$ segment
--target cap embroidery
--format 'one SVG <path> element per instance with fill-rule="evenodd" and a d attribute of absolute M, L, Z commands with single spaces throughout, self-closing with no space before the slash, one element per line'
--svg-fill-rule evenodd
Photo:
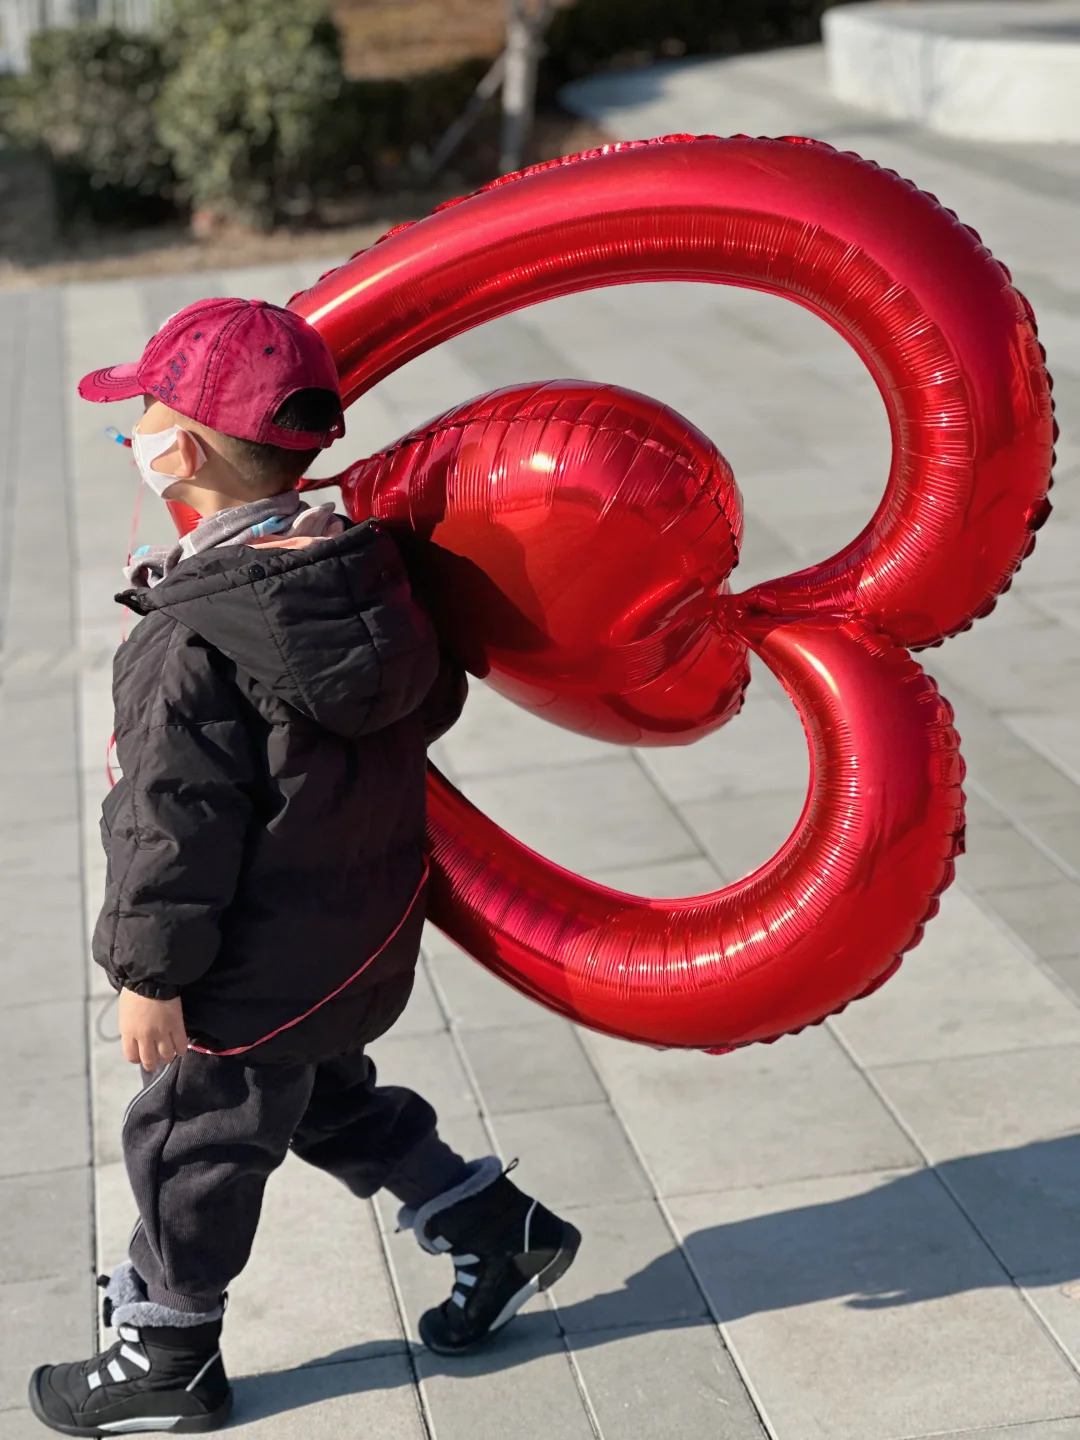
<path fill-rule="evenodd" d="M 175 394 L 175 382 L 182 374 L 188 363 L 187 358 L 182 351 L 178 351 L 170 361 L 168 370 L 164 375 L 160 384 L 150 385 L 151 392 L 161 396 L 171 396 Z"/>

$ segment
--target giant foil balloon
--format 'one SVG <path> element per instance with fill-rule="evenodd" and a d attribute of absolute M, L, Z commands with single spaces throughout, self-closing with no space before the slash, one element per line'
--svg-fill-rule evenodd
<path fill-rule="evenodd" d="M 716 727 L 738 710 L 748 678 L 745 640 L 717 619 L 717 601 L 729 593 L 727 574 L 737 562 L 742 526 L 741 500 L 729 466 L 713 445 L 682 417 L 646 398 L 620 389 L 566 381 L 501 390 L 459 407 L 338 477 L 350 513 L 395 522 L 427 541 L 419 562 L 444 633 L 464 664 L 516 702 L 557 724 L 605 740 L 630 744 L 686 743 Z"/>
<path fill-rule="evenodd" d="M 796 301 L 826 319 L 858 350 L 877 382 L 892 421 L 893 461 L 884 497 L 863 531 L 828 561 L 737 595 L 727 587 L 740 536 L 739 492 L 719 453 L 683 419 L 638 395 L 566 382 L 507 390 L 458 408 L 340 477 L 355 516 L 380 515 L 415 539 L 452 647 L 505 694 L 557 723 L 608 739 L 642 744 L 687 743 L 728 718 L 739 705 L 747 646 L 778 675 L 801 714 L 813 763 L 803 816 L 779 852 L 751 876 L 713 894 L 682 900 L 640 899 L 585 881 L 529 850 L 486 818 L 433 768 L 429 788 L 433 920 L 491 970 L 536 1000 L 588 1026 L 649 1044 L 723 1050 L 799 1029 L 877 987 L 918 939 L 952 873 L 962 834 L 962 763 L 948 705 L 908 651 L 940 642 L 989 610 L 1026 553 L 1046 512 L 1054 430 L 1049 384 L 1031 310 L 973 232 L 913 184 L 856 157 L 810 141 L 671 137 L 604 149 L 521 173 L 396 231 L 291 301 L 329 340 L 348 401 L 430 347 L 492 317 L 571 291 L 632 281 L 689 279 L 757 288 Z"/>

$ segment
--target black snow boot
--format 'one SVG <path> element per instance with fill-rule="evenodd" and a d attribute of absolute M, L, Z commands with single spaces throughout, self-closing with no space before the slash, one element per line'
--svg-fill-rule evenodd
<path fill-rule="evenodd" d="M 188 1433 L 208 1431 L 223 1425 L 230 1412 L 232 1397 L 220 1354 L 221 1319 L 179 1328 L 119 1324 L 117 1342 L 104 1353 L 87 1361 L 39 1367 L 30 1379 L 29 1398 L 34 1414 L 47 1426 L 65 1435 L 98 1437 L 157 1431 Z"/>
<path fill-rule="evenodd" d="M 455 1283 L 448 1301 L 421 1316 L 419 1336 L 428 1349 L 440 1354 L 456 1354 L 470 1349 L 509 1321 L 532 1296 L 554 1284 L 572 1264 L 581 1241 L 580 1232 L 515 1187 L 495 1156 L 472 1164 L 462 1182 L 416 1211 L 403 1210 L 398 1220 L 403 1228 L 412 1228 L 420 1244 L 432 1254 L 449 1254 L 455 1265 Z"/>

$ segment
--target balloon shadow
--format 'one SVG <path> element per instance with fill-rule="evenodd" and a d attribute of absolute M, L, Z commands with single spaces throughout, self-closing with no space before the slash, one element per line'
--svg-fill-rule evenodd
<path fill-rule="evenodd" d="M 854 1310 L 883 1310 L 1016 1283 L 1056 1287 L 1080 1279 L 1080 1134 L 1060 1138 L 954 1159 L 928 1169 L 881 1177 L 845 1176 L 811 1183 L 825 1190 L 859 1190 L 787 1209 L 751 1215 L 687 1233 L 682 1249 L 674 1247 L 605 1292 L 559 1305 L 557 1314 L 540 1310 L 520 1316 L 485 1348 L 459 1359 L 444 1359 L 420 1350 L 385 1342 L 345 1348 L 296 1369 L 241 1380 L 237 1386 L 238 1420 L 302 1407 L 333 1396 L 409 1384 L 415 1365 L 421 1376 L 477 1377 L 509 1369 L 542 1355 L 617 1343 L 624 1336 L 729 1323 L 748 1316 L 835 1300 Z M 588 1245 L 588 1211 L 576 1215 Z M 767 1189 L 757 1192 L 758 1204 L 768 1204 Z"/>

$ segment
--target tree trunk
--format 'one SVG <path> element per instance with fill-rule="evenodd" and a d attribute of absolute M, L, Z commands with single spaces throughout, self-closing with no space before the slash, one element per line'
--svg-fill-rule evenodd
<path fill-rule="evenodd" d="M 527 0 L 506 0 L 507 16 L 507 38 L 502 95 L 502 126 L 500 168 L 503 175 L 522 168 L 534 117 L 536 80 L 539 47 L 538 22 L 542 17 L 532 18 L 526 8 Z"/>

